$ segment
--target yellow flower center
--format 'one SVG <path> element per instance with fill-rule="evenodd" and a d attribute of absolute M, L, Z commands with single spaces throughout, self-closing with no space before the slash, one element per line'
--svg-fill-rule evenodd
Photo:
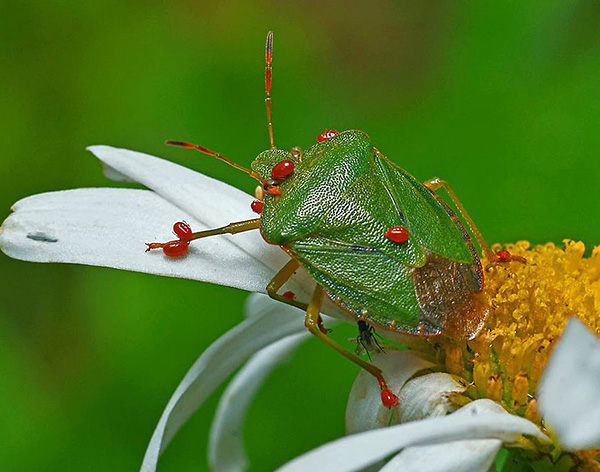
<path fill-rule="evenodd" d="M 450 373 L 460 376 L 471 382 L 472 386 L 468 394 L 474 398 L 488 398 L 500 402 L 508 411 L 525 417 L 539 424 L 540 420 L 537 413 L 535 394 L 539 379 L 554 345 L 568 319 L 575 316 L 582 320 L 590 329 L 600 335 L 600 320 L 597 314 L 600 307 L 600 245 L 594 249 L 590 257 L 584 257 L 585 247 L 583 243 L 565 240 L 565 249 L 558 248 L 552 243 L 530 247 L 529 242 L 523 241 L 505 246 L 512 254 L 525 257 L 528 264 L 515 263 L 485 264 L 485 291 L 491 303 L 490 314 L 485 327 L 476 338 L 467 342 L 458 342 L 448 339 L 431 340 L 431 344 L 435 346 L 439 363 Z"/>

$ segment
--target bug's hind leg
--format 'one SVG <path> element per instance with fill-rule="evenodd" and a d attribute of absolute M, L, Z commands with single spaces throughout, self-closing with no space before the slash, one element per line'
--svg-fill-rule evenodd
<path fill-rule="evenodd" d="M 325 334 L 319 327 L 320 311 L 324 295 L 323 289 L 317 285 L 307 308 L 305 318 L 305 325 L 311 333 L 334 349 L 348 359 L 367 371 L 374 376 L 377 380 L 381 389 L 381 394 L 382 402 L 386 407 L 390 408 L 398 404 L 398 397 L 388 389 L 387 385 L 380 369 L 346 350 Z"/>
<path fill-rule="evenodd" d="M 525 259 L 518 256 L 513 256 L 508 253 L 508 251 L 501 251 L 494 253 L 486 242 L 481 233 L 468 213 L 466 209 L 451 187 L 448 182 L 437 177 L 434 177 L 424 182 L 424 185 L 431 190 L 435 191 L 441 188 L 445 189 L 449 197 L 461 214 L 478 243 L 484 255 L 489 262 L 505 262 L 516 261 L 525 263 Z"/>

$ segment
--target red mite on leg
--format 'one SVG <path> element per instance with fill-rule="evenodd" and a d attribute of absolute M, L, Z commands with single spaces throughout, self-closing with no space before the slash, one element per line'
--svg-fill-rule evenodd
<path fill-rule="evenodd" d="M 497 260 L 497 262 L 509 262 L 514 261 L 519 262 L 524 264 L 528 263 L 524 257 L 512 255 L 508 250 L 500 250 L 496 252 Z"/>
<path fill-rule="evenodd" d="M 169 257 L 177 257 L 182 256 L 186 254 L 189 248 L 189 241 L 179 240 L 175 240 L 164 243 L 147 243 L 146 253 L 153 249 L 162 249 L 165 255 Z"/>
<path fill-rule="evenodd" d="M 165 242 L 167 243 L 146 243 L 146 253 L 153 249 L 162 249 L 165 255 L 169 257 L 179 257 L 185 255 L 189 248 L 189 244 L 193 237 L 193 233 L 189 224 L 183 221 L 178 221 L 173 226 L 173 232 L 181 239 Z"/>
<path fill-rule="evenodd" d="M 191 239 L 192 235 L 192 231 L 190 225 L 183 221 L 179 221 L 181 222 L 176 222 L 173 226 L 173 230 L 176 235 L 181 239 L 179 240 L 187 240 Z"/>
<path fill-rule="evenodd" d="M 397 405 L 399 401 L 397 396 L 390 390 L 387 388 L 383 388 L 381 391 L 381 400 L 384 406 L 388 408 L 391 408 Z"/>
<path fill-rule="evenodd" d="M 287 291 L 283 293 L 282 296 L 287 299 L 290 300 L 294 299 L 295 295 L 292 291 Z"/>

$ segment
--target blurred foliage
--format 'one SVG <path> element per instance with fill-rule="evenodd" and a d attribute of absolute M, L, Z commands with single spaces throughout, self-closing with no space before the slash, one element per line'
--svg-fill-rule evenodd
<path fill-rule="evenodd" d="M 103 178 L 96 160 L 84 151 L 86 145 L 104 143 L 153 153 L 201 171 L 251 192 L 253 182 L 230 168 L 194 153 L 163 146 L 165 138 L 196 141 L 245 164 L 268 145 L 263 102 L 264 40 L 267 29 L 275 30 L 274 113 L 276 142 L 280 147 L 309 146 L 323 128 L 366 130 L 378 148 L 420 179 L 439 176 L 451 182 L 490 242 L 581 239 L 590 245 L 600 241 L 600 171 L 596 160 L 599 148 L 600 2 L 547 0 L 494 2 L 379 0 L 276 2 L 271 0 L 212 2 L 185 0 L 3 1 L 0 19 L 0 142 L 4 143 L 0 167 L 0 206 L 7 215 L 12 202 L 34 193 L 75 187 L 116 185 Z M 24 263 L 0 255 L 0 373 L 1 436 L 0 467 L 3 471 L 136 470 L 155 425 L 172 391 L 195 358 L 218 336 L 241 320 L 245 294 L 228 288 L 98 268 Z M 311 341 L 267 382 L 251 411 L 245 432 L 253 471 L 268 471 L 306 450 L 343 434 L 345 402 L 356 368 L 325 347 Z M 206 446 L 211 416 L 219 395 L 214 395 L 178 436 L 162 459 L 161 471 L 206 470 Z M 349 327 L 337 333 L 340 340 L 355 332 Z"/>

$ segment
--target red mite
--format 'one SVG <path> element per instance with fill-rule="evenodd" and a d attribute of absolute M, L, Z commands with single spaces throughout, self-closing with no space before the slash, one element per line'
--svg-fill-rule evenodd
<path fill-rule="evenodd" d="M 385 234 L 385 237 L 394 242 L 399 243 L 405 243 L 409 238 L 410 234 L 408 230 L 404 227 L 400 226 L 395 226 L 388 229 Z"/>
<path fill-rule="evenodd" d="M 290 176 L 294 171 L 295 165 L 293 161 L 289 160 L 285 160 L 277 163 L 273 168 L 271 173 L 271 177 L 276 180 L 282 180 Z"/>
<path fill-rule="evenodd" d="M 499 260 L 499 262 L 505 262 L 510 261 L 511 257 L 511 255 L 509 251 L 505 250 L 500 250 L 495 254 L 498 256 Z"/>
<path fill-rule="evenodd" d="M 290 300 L 294 298 L 295 296 L 295 294 L 291 291 L 287 291 L 282 294 L 283 297 Z"/>
<path fill-rule="evenodd" d="M 322 132 L 317 136 L 317 142 L 320 143 L 324 141 L 332 138 L 338 135 L 339 133 L 335 130 L 326 130 Z"/>
<path fill-rule="evenodd" d="M 182 221 L 178 221 L 173 226 L 173 230 L 176 235 L 182 240 L 190 240 L 192 237 L 192 231 L 190 225 Z"/>
<path fill-rule="evenodd" d="M 177 240 L 179 241 L 172 241 L 165 243 L 162 247 L 164 254 L 170 257 L 177 257 L 185 255 L 187 253 L 189 246 L 189 241 Z"/>
<path fill-rule="evenodd" d="M 392 391 L 387 388 L 383 388 L 381 391 L 381 399 L 384 406 L 388 408 L 392 408 L 398 404 L 398 398 Z"/>
<path fill-rule="evenodd" d="M 261 214 L 264 206 L 263 202 L 258 200 L 254 200 L 251 204 L 251 210 L 256 213 L 259 214 Z"/>

